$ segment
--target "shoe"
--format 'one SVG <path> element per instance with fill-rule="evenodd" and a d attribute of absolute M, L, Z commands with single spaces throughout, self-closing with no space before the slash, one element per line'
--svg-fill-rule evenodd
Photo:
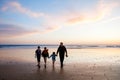
<path fill-rule="evenodd" d="M 36 65 L 38 66 L 39 69 L 40 67 L 40 65 Z"/>

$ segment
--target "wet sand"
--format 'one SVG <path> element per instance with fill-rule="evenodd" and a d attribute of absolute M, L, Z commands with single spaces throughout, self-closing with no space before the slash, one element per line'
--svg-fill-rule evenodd
<path fill-rule="evenodd" d="M 15 57 L 8 59 L 7 59 L 8 57 L 5 58 L 5 54 L 4 56 L 1 52 L 0 65 L 0 80 L 120 80 L 120 56 L 118 48 L 117 50 L 112 49 L 112 50 L 113 52 L 110 51 L 111 49 L 109 50 L 96 50 L 89 50 L 85 49 L 87 50 L 69 50 L 70 52 L 69 57 L 65 59 L 64 66 L 64 67 L 65 68 L 61 69 L 59 64 L 59 60 L 57 57 L 57 60 L 55 64 L 55 67 L 52 67 L 52 63 L 51 60 L 48 60 L 47 66 L 45 69 L 44 66 L 43 59 L 41 59 L 41 66 L 39 69 L 36 65 L 36 61 L 35 58 L 31 57 L 27 57 L 29 58 L 25 61 L 23 61 L 27 58 L 22 58 L 14 59 Z M 96 52 L 101 53 L 101 52 L 105 52 L 104 55 L 101 56 L 101 54 L 97 55 Z M 108 55 L 109 52 L 111 52 L 112 53 Z M 31 58 L 32 58 L 32 60 L 28 59 Z M 92 55 L 95 53 L 96 55 Z M 29 52 L 29 49 L 28 51 L 25 52 Z M 73 54 L 71 53 L 76 52 Z M 79 54 L 79 55 L 77 54 L 78 52 Z M 5 52 L 7 51 L 2 51 Z M 21 56 L 20 54 L 19 56 Z M 87 59 L 89 60 L 86 60 Z"/>

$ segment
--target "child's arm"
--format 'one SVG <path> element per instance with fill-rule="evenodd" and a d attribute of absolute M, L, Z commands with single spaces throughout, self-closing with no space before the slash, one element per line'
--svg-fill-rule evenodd
<path fill-rule="evenodd" d="M 53 56 L 51 55 L 47 58 L 51 58 Z"/>

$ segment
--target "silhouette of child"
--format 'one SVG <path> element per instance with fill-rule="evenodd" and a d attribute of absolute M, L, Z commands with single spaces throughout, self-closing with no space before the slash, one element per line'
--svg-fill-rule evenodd
<path fill-rule="evenodd" d="M 35 52 L 35 58 L 37 58 L 37 62 L 39 63 L 37 65 L 40 69 L 40 64 L 41 54 L 41 50 L 39 45 L 38 48 Z"/>
<path fill-rule="evenodd" d="M 47 47 L 44 47 L 44 49 L 42 53 L 42 57 L 43 55 L 45 65 L 44 65 L 46 69 L 47 58 L 49 58 L 49 55 Z"/>
<path fill-rule="evenodd" d="M 54 67 L 55 60 L 56 62 L 56 58 L 57 54 L 56 56 L 55 52 L 54 52 L 50 55 L 49 59 L 50 58 L 52 57 L 52 62 Z"/>

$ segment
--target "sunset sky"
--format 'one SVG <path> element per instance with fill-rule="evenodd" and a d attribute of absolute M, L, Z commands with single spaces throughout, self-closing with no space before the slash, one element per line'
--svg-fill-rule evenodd
<path fill-rule="evenodd" d="M 58 44 L 62 41 L 66 44 L 120 44 L 120 0 L 0 0 L 0 44 Z"/>

